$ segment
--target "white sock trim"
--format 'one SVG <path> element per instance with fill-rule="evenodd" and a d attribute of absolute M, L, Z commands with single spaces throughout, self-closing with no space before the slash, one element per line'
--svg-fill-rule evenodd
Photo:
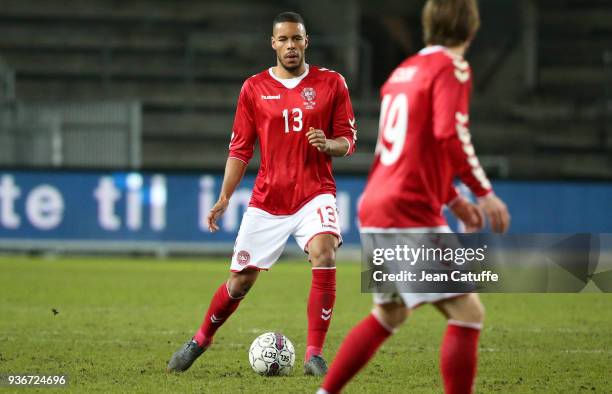
<path fill-rule="evenodd" d="M 397 332 L 398 330 L 388 325 L 383 319 L 380 315 L 378 310 L 377 309 L 373 309 L 371 313 L 381 326 L 386 329 L 389 333 L 393 334 Z"/>
<path fill-rule="evenodd" d="M 477 330 L 482 330 L 483 326 L 483 323 L 465 322 L 461 321 L 452 319 L 450 319 L 446 322 L 450 325 L 453 325 L 461 327 L 470 328 Z"/>
<path fill-rule="evenodd" d="M 319 388 L 316 393 L 317 394 L 329 394 L 329 392 L 328 392 L 322 388 Z"/>
<path fill-rule="evenodd" d="M 315 270 L 334 270 L 337 268 L 335 267 L 313 267 L 310 269 Z"/>

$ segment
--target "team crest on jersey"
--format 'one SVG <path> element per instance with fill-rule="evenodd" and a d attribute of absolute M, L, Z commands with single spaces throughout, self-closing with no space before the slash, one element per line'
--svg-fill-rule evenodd
<path fill-rule="evenodd" d="M 314 88 L 304 88 L 301 93 L 301 97 L 305 100 L 304 105 L 305 109 L 313 109 L 316 104 L 314 101 L 316 97 L 316 92 Z"/>
<path fill-rule="evenodd" d="M 239 252 L 238 251 L 236 258 L 237 261 L 240 266 L 245 266 L 249 263 L 250 259 L 250 255 L 247 251 L 243 250 Z"/>

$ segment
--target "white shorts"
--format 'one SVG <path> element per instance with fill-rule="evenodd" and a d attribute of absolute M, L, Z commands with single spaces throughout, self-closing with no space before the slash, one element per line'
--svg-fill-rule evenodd
<path fill-rule="evenodd" d="M 439 301 L 464 295 L 466 293 L 419 293 L 401 292 L 382 293 L 373 293 L 373 300 L 374 304 L 379 305 L 391 303 L 403 304 L 409 308 L 413 309 L 425 303 L 435 303 Z M 412 240 L 409 234 L 444 233 L 450 233 L 452 232 L 448 226 L 441 226 L 439 227 L 416 228 L 402 229 L 386 229 L 364 228 L 360 229 L 362 238 L 372 233 L 392 233 L 397 235 L 401 240 L 402 234 L 406 234 L 403 243 L 409 244 Z"/>
<path fill-rule="evenodd" d="M 405 304 L 409 309 L 413 309 L 425 303 L 435 303 L 446 299 L 453 298 L 465 295 L 467 293 L 373 293 L 373 302 L 377 305 L 382 305 L 392 303 Z"/>
<path fill-rule="evenodd" d="M 323 194 L 315 197 L 294 214 L 290 215 L 274 215 L 254 207 L 248 207 L 244 214 L 236 240 L 231 265 L 231 272 L 238 272 L 248 267 L 260 270 L 267 270 L 272 267 L 281 255 L 286 245 L 288 239 L 291 234 L 301 249 L 307 252 L 308 244 L 313 237 L 319 234 L 334 234 L 342 244 L 338 213 L 335 197 L 330 194 Z"/>

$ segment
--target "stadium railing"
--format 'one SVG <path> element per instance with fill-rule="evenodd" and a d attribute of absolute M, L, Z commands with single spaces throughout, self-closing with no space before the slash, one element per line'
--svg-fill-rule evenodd
<path fill-rule="evenodd" d="M 6 104 L 3 114 L 3 122 L 0 128 L 0 165 L 9 167 L 26 168 L 32 167 L 77 168 L 113 169 L 139 168 L 141 161 L 141 106 L 139 101 L 54 102 L 17 102 Z"/>

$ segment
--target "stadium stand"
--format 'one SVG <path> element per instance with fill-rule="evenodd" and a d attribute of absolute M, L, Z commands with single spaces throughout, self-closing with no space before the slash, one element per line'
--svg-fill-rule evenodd
<path fill-rule="evenodd" d="M 531 130 L 534 154 L 545 158 L 550 165 L 546 166 L 541 159 L 537 166 L 539 176 L 593 177 L 611 177 L 611 165 L 612 129 L 608 121 L 612 107 L 612 103 L 609 89 L 612 82 L 612 68 L 605 61 L 606 53 L 611 50 L 612 34 L 612 2 L 597 0 L 576 1 L 572 0 L 557 1 L 539 0 L 537 14 L 538 23 L 536 85 L 530 95 L 513 106 L 514 115 L 525 121 Z"/>
<path fill-rule="evenodd" d="M 184 0 L 175 2 L 135 0 L 121 2 L 94 0 L 50 2 L 43 7 L 36 0 L 0 1 L 0 54 L 14 74 L 15 95 L 20 102 L 92 101 L 142 103 L 141 169 L 222 170 L 237 95 L 244 78 L 270 65 L 275 60 L 268 41 L 270 20 L 275 14 L 291 5 L 300 12 L 304 2 L 241 0 L 231 2 Z M 493 25 L 485 23 L 469 57 L 475 71 L 475 90 L 472 131 L 485 166 L 495 175 L 515 177 L 574 177 L 611 178 L 612 127 L 610 119 L 610 85 L 612 65 L 605 69 L 604 53 L 610 50 L 612 3 L 597 0 L 573 1 L 525 0 L 536 7 L 533 43 L 539 49 L 533 73 L 536 77 L 532 87 L 515 82 L 523 78 L 525 39 L 515 22 L 520 19 L 521 9 L 515 1 L 482 2 L 483 21 L 490 14 L 510 15 L 514 18 L 489 18 L 500 22 Z M 351 160 L 337 163 L 340 172 L 364 172 L 368 168 L 374 148 L 378 121 L 377 87 L 360 75 L 379 72 L 386 74 L 387 70 L 371 70 L 372 55 L 367 52 L 375 43 L 362 36 L 359 75 L 352 77 L 337 54 L 343 40 L 335 41 L 325 31 L 315 30 L 308 58 L 311 63 L 326 65 L 348 75 L 360 131 L 359 151 Z M 418 7 L 406 7 L 398 0 L 397 9 L 406 9 L 405 19 L 413 23 L 413 51 L 419 46 Z M 362 14 L 384 12 L 361 1 Z M 3 108 L 11 108 L 13 99 L 3 100 Z"/>

